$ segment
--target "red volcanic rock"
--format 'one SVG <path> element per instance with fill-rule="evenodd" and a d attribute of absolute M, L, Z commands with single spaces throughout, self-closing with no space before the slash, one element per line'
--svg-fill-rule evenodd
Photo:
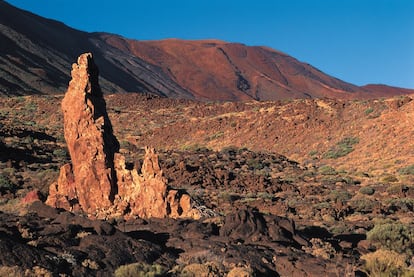
<path fill-rule="evenodd" d="M 72 78 L 62 103 L 64 119 L 64 132 L 72 163 L 62 166 L 58 181 L 50 186 L 49 195 L 46 203 L 51 206 L 68 210 L 83 211 L 90 215 L 101 218 L 117 216 L 134 217 L 198 217 L 198 211 L 192 208 L 191 198 L 187 194 L 181 195 L 175 190 L 168 190 L 167 181 L 163 176 L 154 149 L 146 148 L 146 153 L 140 175 L 136 169 L 130 170 L 125 167 L 125 158 L 118 153 L 119 144 L 113 133 L 111 124 L 106 109 L 106 105 L 98 81 L 98 67 L 93 63 L 92 54 L 88 53 L 80 56 L 77 63 L 72 66 Z"/>
<path fill-rule="evenodd" d="M 78 59 L 78 63 L 72 66 L 72 79 L 69 83 L 69 87 L 62 102 L 62 107 L 64 118 L 64 134 L 72 162 L 72 170 L 66 165 L 62 168 L 58 185 L 63 184 L 66 191 L 62 192 L 67 200 L 77 199 L 83 210 L 88 213 L 92 213 L 100 208 L 108 208 L 112 205 L 111 201 L 116 193 L 114 189 L 115 183 L 113 165 L 113 157 L 119 146 L 118 142 L 112 132 L 112 128 L 106 110 L 106 106 L 98 82 L 98 70 L 92 59 L 92 54 L 83 54 Z M 67 204 L 58 200 L 57 207 L 68 208 Z M 73 172 L 73 181 L 72 179 L 71 172 Z"/>
<path fill-rule="evenodd" d="M 176 190 L 168 189 L 167 182 L 159 165 L 158 157 L 155 153 L 153 148 L 145 148 L 146 152 L 140 175 L 135 169 L 129 171 L 125 165 L 125 157 L 119 154 L 115 154 L 115 170 L 117 174 L 118 186 L 118 193 L 114 202 L 116 205 L 115 209 L 118 215 L 126 214 L 127 216 L 137 216 L 142 218 L 159 217 L 171 217 L 175 218 L 182 217 L 187 217 L 198 218 L 199 214 L 197 210 L 193 209 L 191 199 L 188 194 L 183 194 Z"/>
<path fill-rule="evenodd" d="M 49 190 L 49 195 L 46 201 L 46 204 L 57 208 L 62 208 L 68 210 L 72 210 L 79 211 L 80 209 L 77 199 L 77 195 L 75 185 L 74 176 L 72 170 L 72 164 L 64 164 L 60 169 L 58 181 L 50 185 Z"/>
<path fill-rule="evenodd" d="M 38 190 L 34 190 L 29 192 L 28 192 L 24 198 L 22 199 L 22 203 L 23 203 L 27 204 L 32 203 L 36 201 L 41 201 L 41 195 L 39 191 Z"/>

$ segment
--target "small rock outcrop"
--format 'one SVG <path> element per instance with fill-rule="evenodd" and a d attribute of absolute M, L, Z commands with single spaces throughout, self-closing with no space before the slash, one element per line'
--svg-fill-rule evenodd
<path fill-rule="evenodd" d="M 265 219 L 263 217 L 260 213 L 252 209 L 248 209 L 246 210 L 240 210 L 236 213 L 229 213 L 225 218 L 224 223 L 220 231 L 220 236 L 228 237 L 235 240 L 239 239 L 255 241 L 259 241 L 263 237 L 268 237 L 268 232 Z"/>
<path fill-rule="evenodd" d="M 146 152 L 140 175 L 136 169 L 130 170 L 126 168 L 125 159 L 119 152 L 119 144 L 113 133 L 112 127 L 106 109 L 106 104 L 98 82 L 99 71 L 90 53 L 80 55 L 77 63 L 72 66 L 72 78 L 62 103 L 62 107 L 64 118 L 64 133 L 72 163 L 61 166 L 58 181 L 50 186 L 47 204 L 54 207 L 75 211 L 82 211 L 97 218 L 120 217 L 140 217 L 144 218 L 155 217 L 190 217 L 195 218 L 199 217 L 198 210 L 194 209 L 191 199 L 188 195 L 177 190 L 169 189 L 158 162 L 158 157 L 153 148 L 146 148 Z"/>

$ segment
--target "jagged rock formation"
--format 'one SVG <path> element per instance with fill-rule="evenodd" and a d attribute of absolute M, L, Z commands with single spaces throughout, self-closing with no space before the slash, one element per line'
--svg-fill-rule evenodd
<path fill-rule="evenodd" d="M 192 208 L 191 198 L 186 194 L 168 188 L 166 180 L 163 175 L 159 165 L 157 156 L 152 148 L 146 148 L 146 153 L 140 175 L 136 169 L 130 170 L 126 168 L 124 157 L 118 153 L 119 144 L 113 133 L 111 124 L 106 109 L 106 104 L 101 90 L 98 83 L 99 72 L 90 53 L 80 55 L 78 62 L 72 66 L 72 78 L 62 103 L 62 107 L 64 118 L 64 132 L 72 163 L 62 166 L 58 181 L 50 186 L 49 195 L 46 203 L 51 206 L 68 210 L 83 211 L 90 215 L 100 218 L 119 216 L 128 217 L 191 217 L 195 218 L 199 216 L 197 210 Z"/>

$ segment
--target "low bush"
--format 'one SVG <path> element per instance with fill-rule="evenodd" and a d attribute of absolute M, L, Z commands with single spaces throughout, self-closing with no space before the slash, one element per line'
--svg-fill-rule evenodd
<path fill-rule="evenodd" d="M 388 209 L 392 210 L 393 211 L 398 211 L 400 210 L 404 212 L 413 212 L 414 210 L 414 199 L 412 198 L 396 198 L 398 199 L 393 199 L 389 200 L 386 202 L 388 205 Z"/>
<path fill-rule="evenodd" d="M 374 110 L 371 106 L 370 108 L 368 108 L 363 112 L 367 115 L 368 115 L 372 113 L 373 111 L 374 113 Z"/>
<path fill-rule="evenodd" d="M 369 253 L 361 256 L 361 259 L 365 261 L 364 268 L 365 273 L 369 276 L 374 276 L 379 277 L 384 276 L 407 276 L 407 266 L 405 262 L 406 257 L 402 254 L 399 254 L 393 251 L 380 249 L 372 253 Z"/>
<path fill-rule="evenodd" d="M 384 224 L 376 224 L 367 234 L 367 239 L 379 248 L 383 248 L 405 254 L 412 255 L 414 251 L 414 226 L 410 225 L 406 225 L 401 223 L 386 223 Z"/>
<path fill-rule="evenodd" d="M 395 184 L 397 185 L 392 185 L 388 187 L 387 187 L 386 191 L 391 195 L 400 195 L 406 192 L 410 189 L 410 186 L 403 184 Z"/>
<path fill-rule="evenodd" d="M 323 158 L 330 159 L 334 159 L 346 156 L 354 150 L 353 146 L 359 143 L 359 138 L 355 137 L 346 137 L 340 141 L 334 146 L 331 148 L 325 153 L 324 152 Z"/>
<path fill-rule="evenodd" d="M 404 175 L 414 175 L 414 164 L 400 169 L 398 171 L 399 174 Z"/>
<path fill-rule="evenodd" d="M 138 263 L 134 263 L 126 265 L 121 266 L 117 269 L 115 271 L 114 276 L 117 277 L 148 277 L 165 276 L 167 269 L 162 266 L 158 264 L 154 264 L 150 265 L 145 263 L 139 262 Z"/>
<path fill-rule="evenodd" d="M 366 198 L 362 198 L 358 199 L 354 199 L 349 202 L 349 205 L 353 208 L 355 212 L 359 212 L 364 214 L 368 213 L 372 213 L 375 207 L 381 204 L 379 204 L 379 203 L 370 199 Z"/>
<path fill-rule="evenodd" d="M 334 190 L 328 195 L 328 199 L 329 199 L 333 202 L 339 202 L 337 201 L 345 202 L 350 199 L 352 198 L 352 196 L 348 191 L 344 190 Z"/>
<path fill-rule="evenodd" d="M 68 154 L 67 150 L 62 148 L 58 149 L 57 149 L 53 151 L 53 154 L 55 157 L 64 159 L 67 158 Z"/>
<path fill-rule="evenodd" d="M 319 167 L 318 172 L 323 175 L 336 175 L 337 173 L 335 169 L 330 166 L 326 165 Z"/>
<path fill-rule="evenodd" d="M 15 188 L 15 186 L 10 180 L 7 176 L 0 174 L 0 193 L 11 192 L 13 192 Z"/>
<path fill-rule="evenodd" d="M 394 183 L 399 181 L 397 177 L 391 174 L 387 175 L 383 176 L 381 180 L 383 181 L 381 182 L 388 183 Z"/>
<path fill-rule="evenodd" d="M 361 187 L 359 190 L 360 193 L 367 195 L 373 195 L 375 193 L 375 189 L 371 187 Z"/>

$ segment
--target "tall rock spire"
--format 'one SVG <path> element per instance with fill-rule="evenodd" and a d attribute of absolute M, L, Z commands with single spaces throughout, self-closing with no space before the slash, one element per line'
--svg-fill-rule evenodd
<path fill-rule="evenodd" d="M 168 189 L 166 180 L 162 175 L 158 162 L 158 158 L 153 149 L 147 148 L 141 175 L 135 170 L 126 169 L 124 157 L 118 153 L 119 144 L 113 133 L 112 127 L 106 109 L 106 104 L 98 82 L 98 69 L 93 60 L 91 52 L 80 56 L 77 63 L 72 66 L 72 78 L 62 103 L 62 107 L 64 118 L 64 133 L 72 163 L 62 167 L 58 181 L 50 186 L 49 196 L 46 203 L 52 206 L 69 210 L 82 211 L 90 215 L 102 218 L 114 216 L 138 217 L 197 217 L 197 211 L 191 208 L 191 201 L 188 195 L 180 195 L 176 197 L 177 191 Z"/>

